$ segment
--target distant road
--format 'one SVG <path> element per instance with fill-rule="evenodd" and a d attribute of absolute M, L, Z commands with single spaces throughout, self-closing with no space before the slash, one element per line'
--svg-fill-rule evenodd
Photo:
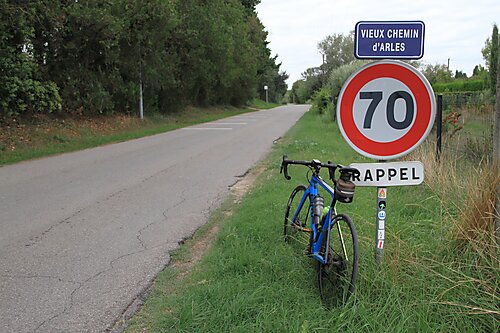
<path fill-rule="evenodd" d="M 0 332 L 103 332 L 119 317 L 122 312 L 151 282 L 156 275 L 170 260 L 169 253 L 178 246 L 179 242 L 205 223 L 210 212 L 228 193 L 228 186 L 232 184 L 269 151 L 274 140 L 281 136 L 301 117 L 308 107 L 289 105 L 265 111 L 249 113 L 145 138 L 18 164 L 0 168 Z"/>

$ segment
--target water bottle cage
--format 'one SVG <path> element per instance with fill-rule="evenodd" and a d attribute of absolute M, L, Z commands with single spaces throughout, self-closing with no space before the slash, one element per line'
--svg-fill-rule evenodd
<path fill-rule="evenodd" d="M 319 224 L 323 211 L 324 205 L 324 199 L 319 195 L 318 195 L 314 197 L 313 204 L 313 212 L 314 220 L 316 224 Z"/>

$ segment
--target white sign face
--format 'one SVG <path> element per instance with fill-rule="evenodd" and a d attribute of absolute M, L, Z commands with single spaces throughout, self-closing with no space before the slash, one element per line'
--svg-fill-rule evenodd
<path fill-rule="evenodd" d="M 408 162 L 399 162 L 377 163 L 354 163 L 348 166 L 359 170 L 360 174 L 358 177 L 354 177 L 352 180 L 356 186 L 375 186 L 380 187 L 395 186 L 418 185 L 422 183 L 424 179 L 424 168 L 421 162 L 417 161 L 412 161 Z"/>
<path fill-rule="evenodd" d="M 264 90 L 268 90 L 268 86 L 266 84 L 264 87 Z"/>
<path fill-rule="evenodd" d="M 381 160 L 386 160 L 404 156 L 414 149 L 424 140 L 431 130 L 433 125 L 436 111 L 436 104 L 432 87 L 424 76 L 417 70 L 408 64 L 396 61 L 380 61 L 367 64 L 354 73 L 345 83 L 340 93 L 337 105 L 337 117 L 340 130 L 342 134 L 351 147 L 364 156 Z"/>
<path fill-rule="evenodd" d="M 354 123 L 363 136 L 373 141 L 385 143 L 395 142 L 404 136 L 408 133 L 415 119 L 415 99 L 410 89 L 400 81 L 390 78 L 379 78 L 369 82 L 362 87 L 360 93 L 355 96 L 353 108 L 357 110 L 366 110 L 370 112 L 357 112 L 353 113 Z M 400 97 L 391 102 L 389 98 L 393 96 L 393 92 L 398 92 L 399 96 L 404 96 L 404 98 Z M 393 105 L 393 110 L 388 115 L 385 109 L 389 104 Z M 396 126 L 397 130 L 393 130 Z M 375 109 L 371 109 L 375 106 Z"/>

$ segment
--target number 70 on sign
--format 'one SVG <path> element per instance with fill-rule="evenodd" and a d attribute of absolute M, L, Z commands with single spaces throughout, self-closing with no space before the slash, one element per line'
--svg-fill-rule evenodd
<path fill-rule="evenodd" d="M 365 156 L 381 160 L 386 160 L 404 156 L 417 147 L 429 133 L 434 122 L 436 106 L 433 90 L 429 83 L 421 73 L 411 66 L 405 63 L 397 61 L 378 61 L 364 66 L 354 73 L 346 82 L 342 88 L 337 106 L 337 117 L 341 133 L 352 148 Z"/>

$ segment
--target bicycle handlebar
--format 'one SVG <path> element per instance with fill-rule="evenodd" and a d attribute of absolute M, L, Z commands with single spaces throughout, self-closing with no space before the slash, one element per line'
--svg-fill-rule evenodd
<path fill-rule="evenodd" d="M 291 178 L 288 173 L 288 164 L 302 165 L 314 168 L 315 172 L 319 173 L 320 169 L 324 167 L 328 168 L 329 174 L 330 179 L 335 182 L 335 172 L 338 168 L 341 175 L 341 179 L 348 180 L 354 175 L 358 175 L 360 174 L 358 170 L 354 168 L 345 167 L 339 164 L 334 164 L 330 161 L 327 163 L 322 163 L 318 160 L 314 159 L 312 161 L 298 160 L 292 160 L 288 159 L 287 155 L 283 155 L 280 171 L 280 173 L 284 173 L 284 177 L 288 180 L 292 179 Z"/>

